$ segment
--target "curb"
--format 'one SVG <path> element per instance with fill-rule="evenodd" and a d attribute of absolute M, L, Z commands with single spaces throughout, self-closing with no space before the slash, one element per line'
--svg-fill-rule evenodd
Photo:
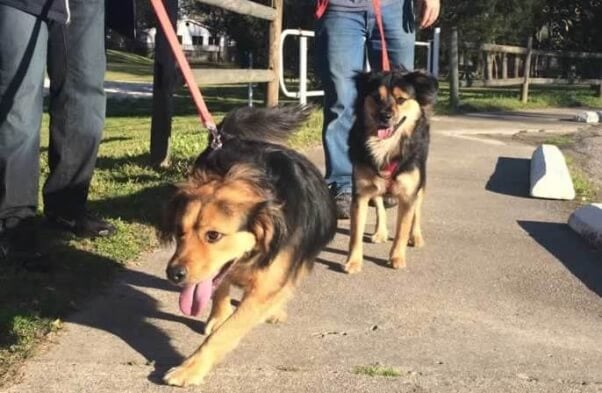
<path fill-rule="evenodd" d="M 568 221 L 568 225 L 576 232 L 579 234 L 587 241 L 595 247 L 602 250 L 602 203 L 597 203 L 580 207 L 572 213 Z"/>
<path fill-rule="evenodd" d="M 530 180 L 530 195 L 537 198 L 571 200 L 575 199 L 575 192 L 570 174 L 563 155 L 557 146 L 545 144 L 537 147 L 533 153 L 531 161 Z"/>

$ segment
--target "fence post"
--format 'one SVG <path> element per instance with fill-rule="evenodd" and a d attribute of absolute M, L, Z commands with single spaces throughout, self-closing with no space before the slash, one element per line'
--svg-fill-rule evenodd
<path fill-rule="evenodd" d="M 162 29 L 157 28 L 155 43 L 155 53 L 153 87 L 151 132 L 150 147 L 150 155 L 151 165 L 158 167 L 165 167 L 169 165 L 169 141 L 172 126 L 173 104 L 172 94 L 176 83 L 176 68 L 175 61 Z M 174 27 L 177 22 L 178 0 L 165 0 L 165 6 L 171 22 Z"/>
<path fill-rule="evenodd" d="M 253 83 L 249 83 L 248 86 L 248 105 L 249 107 L 253 107 Z M 249 52 L 248 57 L 249 65 L 249 69 L 253 69 L 253 56 L 252 52 Z"/>
<path fill-rule="evenodd" d="M 434 30 L 433 40 L 431 48 L 432 50 L 432 58 L 431 62 L 432 72 L 433 76 L 437 78 L 439 75 L 439 61 L 440 53 L 439 55 L 440 47 L 440 40 L 441 28 L 437 26 Z"/>
<path fill-rule="evenodd" d="M 486 78 L 488 80 L 492 80 L 493 78 L 494 57 L 492 53 L 490 52 L 485 52 L 485 66 L 487 75 Z"/>
<path fill-rule="evenodd" d="M 276 9 L 277 15 L 275 19 L 270 23 L 269 36 L 269 64 L 268 68 L 274 72 L 275 79 L 270 82 L 268 82 L 266 96 L 266 105 L 270 107 L 278 105 L 279 85 L 279 77 L 278 73 L 280 72 L 279 56 L 280 48 L 280 38 L 282 30 L 283 4 L 283 0 L 273 0 L 274 8 Z"/>
<path fill-rule="evenodd" d="M 527 47 L 527 52 L 525 61 L 524 66 L 524 81 L 522 86 L 521 99 L 522 103 L 527 103 L 528 99 L 529 81 L 530 72 L 531 64 L 532 50 L 533 42 L 533 38 L 529 36 Z"/>
<path fill-rule="evenodd" d="M 458 55 L 458 32 L 456 27 L 451 29 L 450 40 L 450 46 L 449 50 L 450 64 L 450 70 L 449 74 L 450 80 L 450 103 L 451 107 L 454 111 L 458 109 L 460 103 L 459 94 L 459 78 Z"/>
<path fill-rule="evenodd" d="M 299 103 L 303 105 L 307 104 L 307 85 L 308 81 L 307 74 L 307 57 L 308 47 L 307 45 L 308 39 L 306 36 L 300 35 L 299 40 L 299 57 L 300 61 L 299 68 Z"/>

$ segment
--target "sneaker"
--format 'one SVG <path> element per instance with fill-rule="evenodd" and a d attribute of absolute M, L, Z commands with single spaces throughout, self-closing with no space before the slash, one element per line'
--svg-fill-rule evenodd
<path fill-rule="evenodd" d="M 383 202 L 384 206 L 386 209 L 397 206 L 398 202 L 397 198 L 390 194 L 386 194 L 384 195 L 383 196 Z M 370 198 L 369 205 L 374 207 L 376 205 L 375 204 L 372 198 L 371 200 Z"/>
<path fill-rule="evenodd" d="M 352 199 L 352 195 L 350 191 L 342 191 L 340 192 L 336 191 L 335 187 L 331 187 L 331 195 L 333 195 L 334 202 L 335 202 L 337 218 L 340 219 L 349 219 L 350 217 Z"/>
<path fill-rule="evenodd" d="M 68 231 L 74 234 L 78 237 L 84 238 L 107 237 L 112 235 L 116 232 L 116 228 L 108 222 L 103 220 L 88 212 L 85 212 L 79 215 L 72 216 L 49 213 L 46 214 L 48 220 L 51 225 L 61 230 Z"/>

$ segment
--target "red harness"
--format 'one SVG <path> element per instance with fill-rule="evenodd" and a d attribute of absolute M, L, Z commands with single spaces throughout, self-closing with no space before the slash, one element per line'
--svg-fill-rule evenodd
<path fill-rule="evenodd" d="M 390 192 L 393 185 L 393 179 L 394 181 L 393 175 L 399 167 L 400 161 L 398 160 L 393 160 L 387 163 L 386 163 L 380 168 L 379 172 L 379 176 L 385 179 L 387 183 L 386 186 L 386 192 Z M 391 136 L 391 134 L 384 138 L 379 135 L 379 139 L 385 139 Z"/>

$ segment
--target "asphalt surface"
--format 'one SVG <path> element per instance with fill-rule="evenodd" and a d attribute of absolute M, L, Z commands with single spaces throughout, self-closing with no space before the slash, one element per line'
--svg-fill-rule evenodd
<path fill-rule="evenodd" d="M 424 211 L 425 248 L 408 252 L 408 268 L 397 272 L 385 266 L 390 244 L 365 245 L 365 264 L 362 273 L 351 277 L 340 272 L 348 244 L 348 221 L 340 221 L 337 237 L 319 257 L 313 272 L 300 286 L 289 306 L 289 319 L 284 325 L 260 325 L 216 368 L 203 385 L 186 391 L 212 392 L 602 392 L 602 255 L 590 248 L 565 225 L 571 210 L 570 202 L 539 200 L 528 198 L 530 147 L 464 136 L 486 132 L 489 127 L 514 133 L 524 126 L 520 121 L 438 117 L 435 122 Z M 8 392 L 174 392 L 182 390 L 161 385 L 161 375 L 201 344 L 205 316 L 198 321 L 179 315 L 176 293 L 163 277 L 169 250 L 160 250 L 142 258 L 119 277 L 114 285 L 68 321 L 62 331 L 22 369 L 18 384 L 3 389 Z M 398 377 L 372 377 L 354 372 L 354 368 L 376 364 L 397 369 Z M 315 150 L 308 154 L 320 165 L 322 153 Z M 529 126 L 546 128 L 546 121 L 532 121 Z M 389 227 L 392 234 L 394 210 L 389 211 Z"/>

